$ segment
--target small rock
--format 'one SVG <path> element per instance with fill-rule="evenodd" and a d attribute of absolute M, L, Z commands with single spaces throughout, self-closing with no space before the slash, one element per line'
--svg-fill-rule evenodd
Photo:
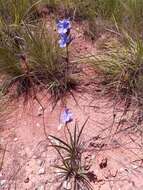
<path fill-rule="evenodd" d="M 59 147 L 60 143 L 59 141 L 55 139 L 50 136 L 48 136 L 48 138 L 53 145 L 58 145 Z"/>
<path fill-rule="evenodd" d="M 92 161 L 93 160 L 97 157 L 93 154 L 92 156 L 91 156 Z"/>
<path fill-rule="evenodd" d="M 43 108 L 41 106 L 38 110 L 37 116 L 42 116 L 43 114 Z"/>
<path fill-rule="evenodd" d="M 95 183 L 97 181 L 97 177 L 95 173 L 93 172 L 95 171 L 91 171 L 86 174 L 88 179 L 91 180 L 89 181 Z"/>
<path fill-rule="evenodd" d="M 62 175 L 62 171 L 60 169 L 56 169 L 55 174 L 56 172 L 56 176 L 61 176 Z"/>
<path fill-rule="evenodd" d="M 37 188 L 34 190 L 45 190 L 45 189 L 44 185 L 42 185 Z"/>
<path fill-rule="evenodd" d="M 15 143 L 18 139 L 19 138 L 14 138 Z"/>
<path fill-rule="evenodd" d="M 119 168 L 121 169 L 118 171 L 123 172 L 126 170 L 124 168 Z"/>
<path fill-rule="evenodd" d="M 140 167 L 136 165 L 132 165 L 132 168 L 135 169 L 139 168 Z"/>
<path fill-rule="evenodd" d="M 104 159 L 103 159 L 99 165 L 100 167 L 100 169 L 102 169 L 106 167 L 107 167 L 107 158 L 106 158 Z"/>
<path fill-rule="evenodd" d="M 104 172 L 104 176 L 107 180 L 108 179 L 111 177 L 111 172 L 108 168 L 108 170 L 105 170 Z"/>
<path fill-rule="evenodd" d="M 92 164 L 90 162 L 86 162 L 85 166 L 84 167 L 85 170 L 89 170 L 91 168 Z"/>
<path fill-rule="evenodd" d="M 62 129 L 62 127 L 63 129 L 65 125 L 62 123 L 60 123 L 57 129 L 58 131 Z"/>
<path fill-rule="evenodd" d="M 92 154 L 91 156 L 91 154 L 87 154 L 85 157 L 86 161 L 87 159 L 91 159 Z"/>
<path fill-rule="evenodd" d="M 45 168 L 40 168 L 38 174 L 41 175 L 45 174 Z"/>
<path fill-rule="evenodd" d="M 35 125 L 38 127 L 40 127 L 40 124 L 38 123 Z"/>
<path fill-rule="evenodd" d="M 6 184 L 6 180 L 0 180 L 0 187 L 2 187 Z"/>
<path fill-rule="evenodd" d="M 44 161 L 42 160 L 38 160 L 37 162 L 39 166 L 42 166 L 44 163 Z"/>
<path fill-rule="evenodd" d="M 30 178 L 29 180 L 28 176 L 24 181 L 25 183 L 29 183 Z"/>
<path fill-rule="evenodd" d="M 72 187 L 70 182 L 66 181 L 64 181 L 63 184 L 63 188 L 66 190 L 70 190 Z"/>

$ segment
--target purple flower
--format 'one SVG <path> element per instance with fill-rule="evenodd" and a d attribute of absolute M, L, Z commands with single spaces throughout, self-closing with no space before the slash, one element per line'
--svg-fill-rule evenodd
<path fill-rule="evenodd" d="M 65 48 L 71 41 L 71 39 L 70 35 L 65 34 L 61 34 L 60 37 L 59 44 L 61 48 Z"/>
<path fill-rule="evenodd" d="M 70 20 L 69 19 L 65 19 L 63 20 L 59 20 L 57 23 L 57 27 L 59 35 L 60 34 L 64 34 L 68 32 L 69 29 L 70 31 L 71 27 Z"/>
<path fill-rule="evenodd" d="M 65 48 L 72 40 L 70 33 L 71 25 L 70 20 L 68 19 L 62 19 L 64 20 L 59 20 L 57 23 L 57 29 L 60 37 L 59 44 L 61 48 Z"/>
<path fill-rule="evenodd" d="M 60 119 L 60 123 L 65 124 L 66 124 L 72 121 L 73 119 L 73 115 L 71 111 L 67 108 L 66 107 L 63 113 L 62 112 Z"/>

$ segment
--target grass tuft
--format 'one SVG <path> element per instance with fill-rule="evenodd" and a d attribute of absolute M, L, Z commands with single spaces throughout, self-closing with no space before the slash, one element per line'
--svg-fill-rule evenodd
<path fill-rule="evenodd" d="M 92 188 L 91 184 L 90 183 L 91 177 L 96 176 L 91 172 L 87 171 L 82 163 L 82 159 L 81 159 L 84 148 L 84 144 L 82 140 L 82 134 L 85 126 L 88 120 L 88 118 L 79 130 L 79 128 L 77 124 L 75 124 L 73 135 L 71 132 L 68 127 L 67 125 L 66 127 L 68 136 L 69 136 L 68 140 L 66 141 L 63 140 L 54 136 L 49 136 L 52 146 L 58 153 L 61 159 L 61 165 L 54 166 L 59 170 L 60 178 L 61 180 L 62 178 L 62 183 L 61 188 L 66 181 L 66 183 L 71 185 L 74 190 L 84 189 L 87 190 L 91 190 Z"/>

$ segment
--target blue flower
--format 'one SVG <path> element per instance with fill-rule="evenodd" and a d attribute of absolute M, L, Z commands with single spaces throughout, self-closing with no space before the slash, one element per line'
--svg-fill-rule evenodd
<path fill-rule="evenodd" d="M 70 35 L 65 34 L 61 34 L 60 37 L 59 44 L 61 48 L 65 48 L 71 41 L 71 39 Z"/>
<path fill-rule="evenodd" d="M 62 19 L 64 20 L 59 20 L 57 23 L 57 29 L 60 37 L 59 44 L 61 48 L 65 48 L 72 40 L 70 33 L 71 25 L 70 20 L 68 19 Z"/>
<path fill-rule="evenodd" d="M 71 111 L 67 108 L 66 107 L 63 113 L 62 112 L 60 119 L 60 123 L 65 124 L 66 124 L 72 121 L 73 119 L 73 115 Z"/>
<path fill-rule="evenodd" d="M 60 34 L 64 34 L 68 32 L 69 29 L 70 31 L 71 27 L 70 20 L 69 19 L 65 19 L 63 20 L 59 20 L 57 23 L 57 27 L 59 35 Z"/>

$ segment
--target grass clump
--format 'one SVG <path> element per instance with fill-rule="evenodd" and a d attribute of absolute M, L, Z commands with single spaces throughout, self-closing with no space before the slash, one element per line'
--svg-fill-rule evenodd
<path fill-rule="evenodd" d="M 71 186 L 71 189 L 76 190 L 82 189 L 84 188 L 86 190 L 91 190 L 92 188 L 91 184 L 90 183 L 91 178 L 89 177 L 95 178 L 95 175 L 91 172 L 87 171 L 82 163 L 82 155 L 84 148 L 84 144 L 81 137 L 83 130 L 87 122 L 87 119 L 81 128 L 82 129 L 79 129 L 77 124 L 76 123 L 74 129 L 73 134 L 72 134 L 68 127 L 69 126 L 66 126 L 68 135 L 69 136 L 69 140 L 65 141 L 61 139 L 54 136 L 49 136 L 49 138 L 53 147 L 55 148 L 59 155 L 61 160 L 61 165 L 54 166 L 59 170 L 60 179 L 62 179 L 62 182 L 59 188 L 60 189 L 62 189 L 64 183 L 64 186 L 66 182 L 66 186 Z"/>
<path fill-rule="evenodd" d="M 15 27 L 16 27 L 22 24 L 23 21 L 27 21 L 29 22 L 34 19 L 34 13 L 36 13 L 36 8 L 40 1 L 36 0 L 20 0 L 22 1 L 16 0 L 1 0 L 0 3 L 0 21 L 4 23 L 4 24 L 11 25 Z"/>
<path fill-rule="evenodd" d="M 114 89 L 117 95 L 120 95 L 125 98 L 130 97 L 135 97 L 137 101 L 142 102 L 142 95 L 143 79 L 142 74 L 143 76 L 143 42 L 141 38 L 134 39 L 131 37 L 126 33 L 124 33 L 124 42 L 122 42 L 116 39 L 111 38 L 111 39 L 106 41 L 102 47 L 101 53 L 100 50 L 97 56 L 96 54 L 94 61 L 93 59 L 93 62 L 105 76 L 104 84 L 106 84 L 109 89 Z"/>
<path fill-rule="evenodd" d="M 143 9 L 143 1 L 141 0 L 83 0 L 85 1 L 79 0 L 73 0 L 61 1 L 63 2 L 56 0 L 51 1 L 45 0 L 45 4 L 46 3 L 52 7 L 55 8 L 57 7 L 56 12 L 59 12 L 62 16 L 67 17 L 72 17 L 77 21 L 87 21 L 87 25 L 85 33 L 94 39 L 96 39 L 96 34 L 98 37 L 98 33 L 106 31 L 106 29 L 111 29 L 116 31 L 116 28 L 117 24 L 122 28 L 123 28 L 134 37 L 134 33 L 142 35 L 142 31 Z"/>
<path fill-rule="evenodd" d="M 61 51 L 58 45 L 58 38 L 54 31 L 52 23 L 48 24 L 46 18 L 47 17 L 42 17 L 35 22 L 34 11 L 38 11 L 38 7 L 43 5 L 38 3 L 42 1 L 29 1 L 31 0 L 22 1 L 22 4 L 17 1 L 13 1 L 11 0 L 7 7 L 8 0 L 5 4 L 2 0 L 0 8 L 4 7 L 5 12 L 1 15 L 0 20 L 1 20 L 0 25 L 0 72 L 4 75 L 6 79 L 2 85 L 2 92 L 7 93 L 11 89 L 15 91 L 15 87 L 18 96 L 24 93 L 26 96 L 33 91 L 35 85 L 41 88 L 46 88 L 51 95 L 56 101 L 62 97 L 68 91 L 74 88 L 76 84 L 74 79 L 71 77 L 72 73 L 72 66 L 69 67 L 67 72 L 66 51 Z M 36 92 L 35 89 L 32 94 Z M 14 6 L 16 8 L 11 8 Z"/>
<path fill-rule="evenodd" d="M 16 35 L 12 38 L 7 36 L 8 43 L 0 47 L 0 71 L 5 74 L 8 78 L 3 86 L 3 90 L 6 91 L 11 87 L 17 83 L 17 95 L 21 95 L 23 92 L 27 94 L 30 89 L 35 85 L 39 85 L 40 87 L 48 89 L 52 96 L 57 100 L 63 96 L 68 90 L 74 88 L 75 82 L 71 77 L 72 71 L 68 71 L 68 76 L 66 69 L 66 56 L 65 52 L 60 50 L 57 43 L 57 39 L 56 34 L 51 35 L 49 30 L 48 32 L 43 23 L 38 24 L 40 25 L 31 30 L 29 26 L 25 24 L 25 30 L 18 34 L 18 44 L 15 43 L 15 39 Z"/>
<path fill-rule="evenodd" d="M 56 34 L 51 35 L 50 32 L 53 32 L 51 31 L 47 32 L 47 29 L 42 29 L 40 33 L 38 27 L 38 31 L 35 32 L 34 35 L 29 31 L 28 32 L 28 38 L 26 38 L 28 43 L 28 48 L 27 52 L 29 56 L 29 63 L 31 67 L 35 74 L 35 78 L 41 84 L 49 90 L 53 96 L 57 99 L 61 98 L 68 90 L 72 89 L 76 86 L 76 82 L 75 81 L 72 77 L 72 70 L 74 65 L 69 65 L 68 72 L 67 70 L 67 66 L 66 59 L 67 59 L 66 55 L 66 51 L 64 51 L 60 49 L 56 39 L 57 39 Z"/>

